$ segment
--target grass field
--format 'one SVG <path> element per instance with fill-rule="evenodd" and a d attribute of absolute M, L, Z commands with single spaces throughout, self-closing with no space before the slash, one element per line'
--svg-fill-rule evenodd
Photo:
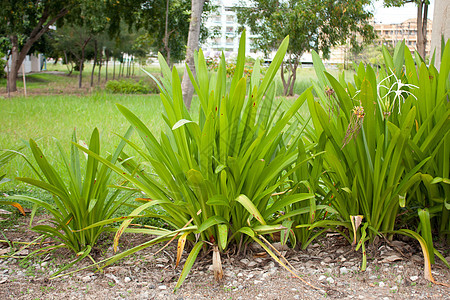
<path fill-rule="evenodd" d="M 163 125 L 161 114 L 161 104 L 157 95 L 113 95 L 105 93 L 95 93 L 87 96 L 44 96 L 18 97 L 0 101 L 0 117 L 2 121 L 0 129 L 0 149 L 9 149 L 32 138 L 39 139 L 38 143 L 46 156 L 56 160 L 59 156 L 53 138 L 58 139 L 68 150 L 72 133 L 76 128 L 78 138 L 87 142 L 93 129 L 97 126 L 101 135 L 101 148 L 103 153 L 113 150 L 119 140 L 115 133 L 122 135 L 127 129 L 129 124 L 114 105 L 120 103 L 135 112 L 157 136 Z M 32 175 L 23 159 L 15 158 L 4 170 L 9 178 Z M 12 182 L 1 187 L 2 189 L 14 186 L 18 182 Z M 29 152 L 25 150 L 25 155 L 30 156 Z"/>
<path fill-rule="evenodd" d="M 120 103 L 136 113 L 157 136 L 164 125 L 161 115 L 162 105 L 158 95 L 120 95 L 107 93 L 103 90 L 104 82 L 105 68 L 102 68 L 102 79 L 103 85 L 89 89 L 90 72 L 92 65 L 87 64 L 84 73 L 83 89 L 78 89 L 77 72 L 72 73 L 70 77 L 63 74 L 41 73 L 26 75 L 27 83 L 28 97 L 19 96 L 23 91 L 23 84 L 20 77 L 18 81 L 19 93 L 14 97 L 7 99 L 5 93 L 0 101 L 0 149 L 10 149 L 27 141 L 31 138 L 39 139 L 38 143 L 46 156 L 58 161 L 59 155 L 53 138 L 57 138 L 68 151 L 73 130 L 76 129 L 78 138 L 87 142 L 92 131 L 96 126 L 99 130 L 101 135 L 101 147 L 103 154 L 113 150 L 119 141 L 118 135 L 124 134 L 129 124 L 116 108 L 115 104 Z M 20 176 L 32 176 L 31 171 L 22 158 L 16 158 L 1 170 L 9 178 L 14 178 Z M 294 92 L 298 95 L 310 86 L 311 81 L 317 79 L 313 68 L 299 68 Z M 21 189 L 25 187 L 20 182 L 12 181 L 1 186 L 0 190 Z M 67 67 L 62 65 L 46 64 L 49 71 L 67 72 Z M 136 67 L 136 79 L 152 80 Z M 158 75 L 160 70 L 153 65 L 144 67 L 148 71 Z M 277 78 L 277 94 L 282 95 L 282 86 L 281 79 Z M 0 90 L 5 91 L 6 79 L 0 79 Z M 113 78 L 111 64 L 108 72 L 109 79 Z M 134 134 L 133 141 L 139 143 L 139 139 Z M 24 150 L 26 155 L 30 156 L 29 150 Z M 194 97 L 193 110 L 196 106 L 196 101 Z M 181 74 L 182 66 L 177 66 Z M 95 74 L 95 85 L 97 82 L 97 74 Z M 283 97 L 278 101 L 286 101 Z M 332 73 L 338 72 L 333 69 Z"/>

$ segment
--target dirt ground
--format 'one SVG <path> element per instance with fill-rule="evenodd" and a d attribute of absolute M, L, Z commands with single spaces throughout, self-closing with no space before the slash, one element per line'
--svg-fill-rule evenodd
<path fill-rule="evenodd" d="M 49 279 L 50 275 L 61 267 L 75 259 L 74 255 L 67 250 L 62 249 L 43 255 L 31 258 L 0 258 L 0 299 L 196 299 L 378 299 L 450 299 L 450 287 L 433 284 L 423 279 L 423 262 L 419 246 L 415 241 L 406 239 L 389 242 L 382 239 L 368 249 L 369 262 L 366 271 L 360 271 L 361 253 L 355 251 L 341 236 L 329 233 L 316 241 L 305 250 L 284 249 L 281 245 L 276 245 L 296 270 L 301 279 L 315 287 L 314 288 L 295 277 L 267 256 L 257 244 L 251 244 L 241 255 L 234 254 L 232 249 L 221 257 L 225 276 L 220 283 L 215 282 L 211 266 L 211 253 L 206 253 L 197 261 L 182 287 L 175 294 L 173 291 L 182 267 L 175 268 L 176 244 L 172 243 L 157 255 L 153 255 L 162 245 L 147 248 L 105 269 L 103 273 L 98 272 L 92 267 L 55 279 Z M 31 242 L 37 235 L 28 228 L 28 218 L 22 217 L 16 224 L 4 229 L 0 238 L 0 254 L 10 254 L 10 242 Z M 437 259 L 432 272 L 434 278 L 438 282 L 450 284 L 450 270 Z M 104 236 L 94 254 L 97 261 L 112 255 L 111 236 Z M 120 245 L 121 251 L 143 242 L 150 237 L 129 234 L 122 237 Z M 90 260 L 86 259 L 68 270 L 75 270 L 91 264 Z M 449 249 L 440 248 L 442 254 L 449 256 Z M 27 249 L 21 254 L 25 255 L 34 249 Z M 181 265 L 187 257 L 186 250 Z"/>

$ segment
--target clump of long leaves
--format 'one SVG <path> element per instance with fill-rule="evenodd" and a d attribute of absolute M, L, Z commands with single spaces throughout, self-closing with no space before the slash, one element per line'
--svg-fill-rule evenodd
<path fill-rule="evenodd" d="M 122 232 L 141 232 L 158 235 L 155 239 L 117 255 L 108 261 L 106 265 L 150 245 L 164 241 L 178 239 L 177 266 L 187 239 L 194 245 L 182 270 L 176 289 L 180 286 L 190 270 L 200 250 L 210 244 L 214 250 L 213 263 L 217 277 L 221 276 L 219 251 L 225 251 L 232 244 L 241 246 L 254 239 L 276 259 L 275 254 L 262 242 L 264 234 L 280 231 L 295 238 L 284 222 L 295 215 L 309 213 L 305 208 L 291 211 L 283 216 L 287 206 L 314 198 L 314 193 L 286 193 L 285 189 L 292 173 L 312 157 L 299 160 L 297 147 L 300 137 L 297 123 L 288 124 L 307 98 L 312 98 L 311 90 L 306 91 L 283 112 L 275 102 L 275 87 L 274 78 L 284 57 L 288 44 L 288 37 L 283 41 L 272 63 L 261 79 L 259 61 L 255 64 L 251 78 L 244 77 L 245 53 L 245 33 L 242 34 L 236 68 L 230 84 L 227 83 L 226 64 L 223 55 L 216 72 L 210 74 L 201 50 L 195 55 L 196 77 L 189 71 L 189 75 L 198 96 L 200 104 L 197 115 L 188 111 L 183 103 L 180 80 L 176 68 L 170 69 L 160 54 L 159 59 L 163 75 L 162 83 L 158 82 L 161 100 L 164 106 L 164 118 L 167 128 L 158 139 L 131 111 L 118 104 L 119 109 L 140 135 L 145 149 L 127 141 L 141 156 L 141 164 L 123 154 L 123 166 L 127 172 L 88 150 L 83 149 L 132 183 L 146 195 L 138 200 L 145 203 L 134 211 L 129 217 L 151 216 L 160 218 L 173 226 L 175 231 L 158 228 L 136 229 L 130 227 L 131 219 L 124 222 L 116 235 L 115 246 Z M 147 210 L 153 206 L 158 206 L 163 209 L 162 213 Z"/>
<path fill-rule="evenodd" d="M 4 166 L 10 161 L 17 155 L 21 154 L 22 153 L 18 152 L 26 146 L 17 146 L 15 149 L 5 150 L 0 149 L 0 169 Z M 25 216 L 25 212 L 23 208 L 19 203 L 11 201 L 4 200 L 0 200 L 0 205 L 7 205 L 15 207 Z M 10 181 L 10 179 L 6 178 L 6 174 L 1 174 L 0 177 L 0 185 Z M 0 195 L 1 198 L 3 196 L 1 195 Z"/>
<path fill-rule="evenodd" d="M 65 152 L 60 143 L 56 141 L 67 174 L 61 174 L 51 165 L 35 141 L 30 138 L 29 145 L 40 172 L 36 171 L 39 178 L 16 178 L 19 180 L 49 192 L 53 195 L 54 204 L 33 197 L 16 195 L 9 198 L 19 200 L 28 201 L 34 204 L 32 215 L 33 217 L 38 207 L 44 207 L 51 217 L 48 221 L 52 225 L 36 225 L 31 229 L 42 234 L 44 239 L 49 238 L 61 244 L 44 248 L 39 251 L 65 247 L 76 253 L 80 258 L 60 269 L 56 274 L 68 268 L 76 262 L 88 256 L 95 245 L 101 233 L 109 228 L 100 225 L 86 230 L 79 231 L 99 221 L 111 218 L 117 210 L 135 191 L 131 190 L 123 193 L 120 188 L 111 193 L 108 187 L 111 183 L 111 170 L 103 165 L 99 165 L 98 161 L 91 157 L 86 157 L 86 166 L 81 166 L 84 158 L 80 159 L 81 153 L 73 143 L 69 157 Z M 89 147 L 90 151 L 98 154 L 100 150 L 99 131 L 94 129 L 90 138 Z M 115 152 L 106 159 L 112 163 L 116 162 L 126 142 L 121 141 Z M 72 141 L 77 144 L 76 134 L 74 130 Z M 132 133 L 131 127 L 126 136 Z M 69 178 L 69 182 L 64 182 L 65 178 Z"/>
<path fill-rule="evenodd" d="M 385 66 L 381 66 L 377 74 L 371 66 L 358 65 L 353 84 L 346 82 L 343 75 L 336 79 L 326 71 L 318 55 L 313 52 L 313 59 L 319 82 L 313 84 L 320 101 L 308 101 L 317 136 L 326 135 L 327 139 L 324 156 L 326 172 L 322 179 L 334 196 L 330 204 L 338 213 L 334 221 L 327 220 L 318 222 L 312 227 L 341 225 L 347 227 L 350 234 L 347 238 L 364 251 L 364 242 L 373 240 L 378 233 L 393 233 L 400 212 L 414 214 L 421 224 L 416 232 L 408 229 L 394 231 L 411 236 L 419 240 L 429 262 L 433 262 L 434 253 L 443 259 L 432 245 L 430 218 L 435 217 L 440 223 L 440 231 L 445 233 L 448 226 L 448 216 L 449 132 L 450 128 L 448 94 L 449 83 L 450 49 L 448 44 L 443 53 L 440 73 L 432 66 L 428 67 L 417 54 L 415 62 L 406 46 L 402 43 L 397 46 L 393 57 L 384 49 Z M 421 203 L 423 210 L 414 211 L 411 207 Z M 363 268 L 366 262 L 364 255 Z M 430 272 L 428 279 L 432 280 Z"/>

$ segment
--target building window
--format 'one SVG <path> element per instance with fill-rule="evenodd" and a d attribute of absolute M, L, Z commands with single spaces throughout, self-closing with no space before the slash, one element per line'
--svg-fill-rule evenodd
<path fill-rule="evenodd" d="M 227 26 L 226 29 L 226 33 L 234 33 L 234 28 L 231 26 Z"/>

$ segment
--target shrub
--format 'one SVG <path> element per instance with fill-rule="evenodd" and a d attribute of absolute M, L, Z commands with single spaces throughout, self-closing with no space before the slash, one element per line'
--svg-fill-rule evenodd
<path fill-rule="evenodd" d="M 383 47 L 384 63 L 377 75 L 371 66 L 358 65 L 353 84 L 345 81 L 343 74 L 337 79 L 327 73 L 317 53 L 312 54 L 319 82 L 313 82 L 318 101 L 309 100 L 308 104 L 317 137 L 325 135 L 327 139 L 324 156 L 326 172 L 322 178 L 333 197 L 329 203 L 337 212 L 338 221 L 319 221 L 315 226 L 332 226 L 341 225 L 347 227 L 351 236 L 347 238 L 364 251 L 364 241 L 373 241 L 376 235 L 382 233 L 390 235 L 394 232 L 413 236 L 426 246 L 425 251 L 432 264 L 434 260 L 433 251 L 440 257 L 433 247 L 430 218 L 435 218 L 440 224 L 438 229 L 445 235 L 449 225 L 447 200 L 449 195 L 448 180 L 450 156 L 449 145 L 450 113 L 448 100 L 450 49 L 449 44 L 443 52 L 442 63 L 440 74 L 433 66 L 428 67 L 416 53 L 415 61 L 405 44 L 397 44 L 393 58 Z M 400 211 L 415 213 L 415 222 L 409 222 L 410 226 L 419 223 L 420 237 L 415 231 L 395 227 Z"/>
<path fill-rule="evenodd" d="M 64 177 L 55 170 L 60 168 L 53 168 L 34 140 L 30 139 L 29 143 L 34 158 L 41 172 L 36 172 L 39 178 L 17 178 L 17 179 L 42 189 L 52 194 L 55 202 L 54 206 L 40 199 L 27 196 L 13 196 L 9 198 L 31 202 L 35 205 L 33 209 L 32 216 L 38 207 L 44 207 L 51 217 L 48 221 L 51 225 L 36 225 L 31 229 L 42 234 L 44 238 L 50 238 L 61 243 L 57 246 L 50 246 L 49 249 L 65 247 L 76 253 L 79 257 L 76 261 L 61 268 L 56 274 L 68 268 L 76 262 L 90 255 L 91 250 L 95 246 L 100 234 L 109 228 L 103 226 L 88 227 L 93 224 L 110 218 L 113 214 L 135 191 L 129 191 L 122 193 L 120 189 L 115 189 L 113 193 L 109 191 L 111 170 L 105 166 L 99 165 L 97 160 L 86 156 L 86 166 L 82 167 L 83 156 L 80 160 L 80 153 L 77 147 L 72 144 L 70 156 L 65 153 L 61 145 L 57 142 L 64 165 L 63 169 L 67 172 Z M 100 153 L 99 135 L 98 130 L 94 129 L 90 138 L 89 149 L 95 153 Z M 106 159 L 111 163 L 115 163 L 126 142 L 122 142 L 113 154 Z M 75 131 L 72 138 L 73 143 L 77 143 Z M 64 182 L 63 178 L 69 178 L 69 182 Z M 132 131 L 130 129 L 125 137 L 130 135 Z"/>
<path fill-rule="evenodd" d="M 150 84 L 145 83 L 141 80 L 137 82 L 133 80 L 129 79 L 130 80 L 126 80 L 122 79 L 124 80 L 111 80 L 107 82 L 106 86 L 106 90 L 112 92 L 112 93 L 133 94 L 141 94 L 154 93 L 156 88 L 155 86 L 151 86 Z"/>
<path fill-rule="evenodd" d="M 159 236 L 153 240 L 117 255 L 108 261 L 107 265 L 147 246 L 163 241 L 178 239 L 177 266 L 187 240 L 194 244 L 176 286 L 177 289 L 186 277 L 200 250 L 210 245 L 213 250 L 213 263 L 215 276 L 221 277 L 220 251 L 226 251 L 230 244 L 241 245 L 255 240 L 277 261 L 283 264 L 261 240 L 266 239 L 261 235 L 283 231 L 286 236 L 292 233 L 285 221 L 296 215 L 308 213 L 310 209 L 295 210 L 286 215 L 277 212 L 285 210 L 287 206 L 314 198 L 314 193 L 287 192 L 289 176 L 311 158 L 299 159 L 297 146 L 300 139 L 297 123 L 290 124 L 301 105 L 312 96 L 311 90 L 306 91 L 283 112 L 274 104 L 275 90 L 274 78 L 282 61 L 288 46 L 288 38 L 283 41 L 271 65 L 262 79 L 259 72 L 253 72 L 249 85 L 244 75 L 245 53 L 245 33 L 242 34 L 236 69 L 228 87 L 225 57 L 221 58 L 217 72 L 210 75 L 201 49 L 196 55 L 196 78 L 188 72 L 199 98 L 200 106 L 197 117 L 193 117 L 184 106 L 180 81 L 176 68 L 171 71 L 161 55 L 159 56 L 163 77 L 160 87 L 167 129 L 158 140 L 134 114 L 123 106 L 118 105 L 119 109 L 137 131 L 145 146 L 144 150 L 129 142 L 141 155 L 143 163 L 139 164 L 130 157 L 122 154 L 123 164 L 127 172 L 87 149 L 82 149 L 114 170 L 117 174 L 134 183 L 147 197 L 136 200 L 144 202 L 129 217 L 157 216 L 173 226 L 175 230 L 156 228 L 139 230 Z M 115 247 L 122 232 L 134 232 L 128 226 L 132 220 L 127 220 L 122 225 L 115 239 Z M 153 206 L 159 206 L 165 210 L 163 214 L 145 211 Z M 151 165 L 151 170 L 146 170 L 145 165 Z"/>

